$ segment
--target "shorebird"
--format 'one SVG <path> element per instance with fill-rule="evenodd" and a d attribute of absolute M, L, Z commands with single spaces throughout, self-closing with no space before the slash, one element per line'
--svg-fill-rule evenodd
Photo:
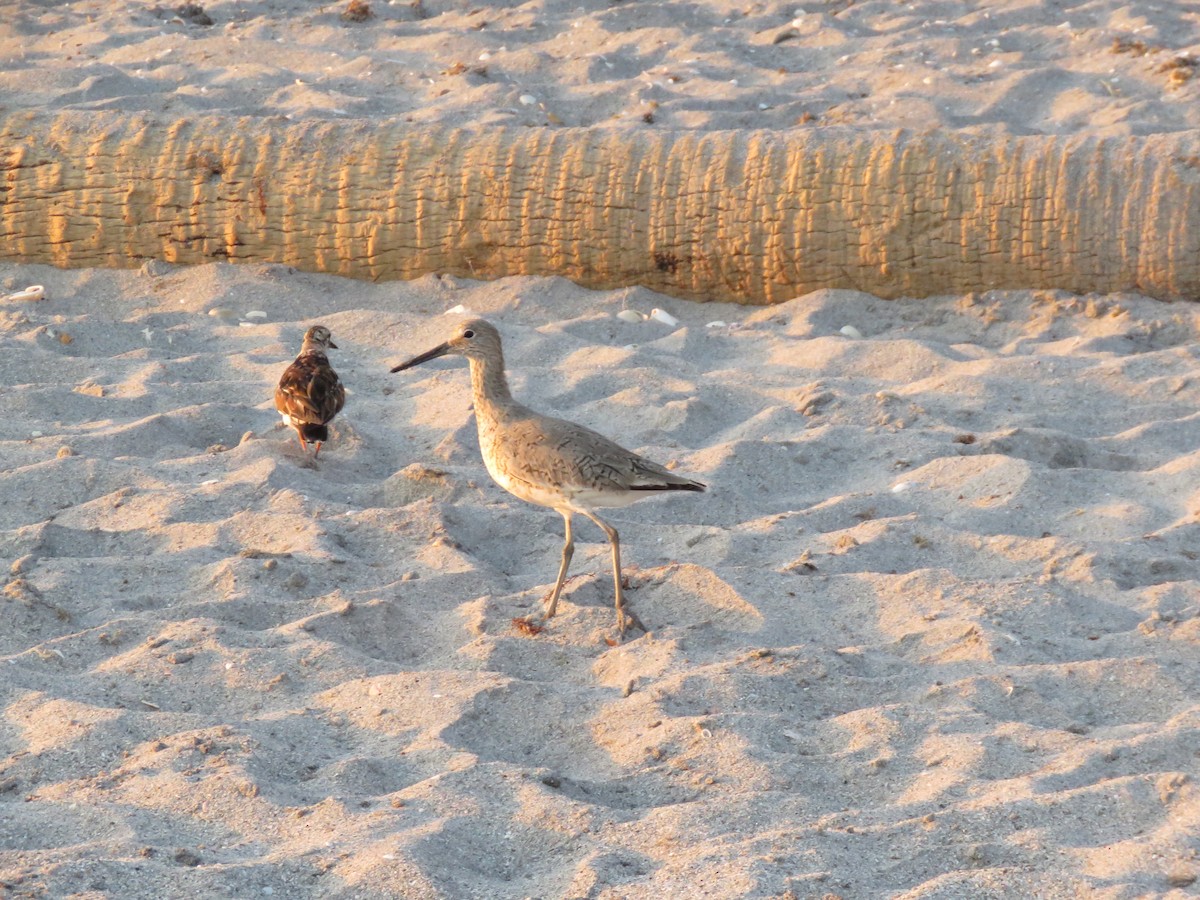
<path fill-rule="evenodd" d="M 327 357 L 326 349 L 337 349 L 329 329 L 322 325 L 313 325 L 305 333 L 300 353 L 284 372 L 275 391 L 275 405 L 285 423 L 296 430 L 302 447 L 307 454 L 308 443 L 315 443 L 314 459 L 318 456 L 322 443 L 328 440 L 328 424 L 344 406 L 345 390 Z"/>
<path fill-rule="evenodd" d="M 572 514 L 581 513 L 602 528 L 611 545 L 618 632 L 622 634 L 630 624 L 646 630 L 636 615 L 626 608 L 622 583 L 618 531 L 596 514 L 595 509 L 623 507 L 645 497 L 668 491 L 705 491 L 706 485 L 675 474 L 587 428 L 565 420 L 539 414 L 513 400 L 507 383 L 500 335 L 488 321 L 474 318 L 458 324 L 449 340 L 390 369 L 393 374 L 445 355 L 464 355 L 469 361 L 478 436 L 484 462 L 491 477 L 504 489 L 522 500 L 558 511 L 565 521 L 565 539 L 557 579 L 547 601 L 546 620 L 554 615 L 574 548 Z"/>

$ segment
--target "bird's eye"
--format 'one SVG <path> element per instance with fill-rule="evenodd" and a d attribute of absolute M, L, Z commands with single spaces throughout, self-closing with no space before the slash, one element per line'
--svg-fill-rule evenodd
<path fill-rule="evenodd" d="M 475 335 L 473 330 L 469 329 L 463 332 L 463 337 L 467 339 L 472 339 Z"/>

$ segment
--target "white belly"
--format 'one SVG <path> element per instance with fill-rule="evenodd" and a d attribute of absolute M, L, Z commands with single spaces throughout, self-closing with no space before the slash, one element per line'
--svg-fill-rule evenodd
<path fill-rule="evenodd" d="M 557 509 L 569 508 L 571 504 L 568 492 L 554 487 L 535 484 L 509 476 L 509 474 L 495 465 L 490 457 L 485 455 L 484 459 L 486 468 L 495 482 L 508 492 L 525 501 L 542 506 Z"/>

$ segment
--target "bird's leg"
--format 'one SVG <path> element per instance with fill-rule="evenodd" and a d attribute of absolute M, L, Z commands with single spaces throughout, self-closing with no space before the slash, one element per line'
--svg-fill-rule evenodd
<path fill-rule="evenodd" d="M 302 448 L 302 451 L 307 455 L 308 445 L 304 438 L 302 429 L 300 427 L 296 427 L 297 436 Z"/>
<path fill-rule="evenodd" d="M 557 604 L 564 582 L 568 567 L 573 555 L 574 545 L 573 541 L 572 520 L 570 512 L 561 512 L 565 523 L 565 540 L 562 552 L 561 562 L 555 585 L 549 598 L 547 609 L 545 615 L 547 619 L 555 615 Z"/>
<path fill-rule="evenodd" d="M 323 442 L 317 440 L 315 443 L 314 461 L 318 457 Z"/>
<path fill-rule="evenodd" d="M 612 555 L 616 612 L 618 630 L 619 634 L 624 634 L 630 624 L 645 632 L 647 630 L 638 617 L 626 607 L 622 586 L 619 539 L 617 530 L 592 513 L 584 513 L 603 530 L 608 538 L 612 548 Z"/>

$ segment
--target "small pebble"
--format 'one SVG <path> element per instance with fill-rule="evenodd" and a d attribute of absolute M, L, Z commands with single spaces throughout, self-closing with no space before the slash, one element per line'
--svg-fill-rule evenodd
<path fill-rule="evenodd" d="M 153 259 L 155 260 L 149 260 L 142 265 L 140 272 L 143 276 L 154 277 L 161 277 L 171 273 L 173 266 L 161 260 Z"/>
<path fill-rule="evenodd" d="M 860 339 L 864 336 L 858 329 L 851 325 L 845 325 L 839 331 L 839 333 L 853 339 Z"/>
<path fill-rule="evenodd" d="M 529 106 L 536 104 L 537 101 L 535 97 L 529 94 L 524 94 L 519 97 L 520 104 Z"/>
<path fill-rule="evenodd" d="M 624 309 L 615 314 L 617 318 L 623 321 L 631 323 L 639 323 L 644 321 L 645 317 L 642 313 L 631 309 Z"/>

